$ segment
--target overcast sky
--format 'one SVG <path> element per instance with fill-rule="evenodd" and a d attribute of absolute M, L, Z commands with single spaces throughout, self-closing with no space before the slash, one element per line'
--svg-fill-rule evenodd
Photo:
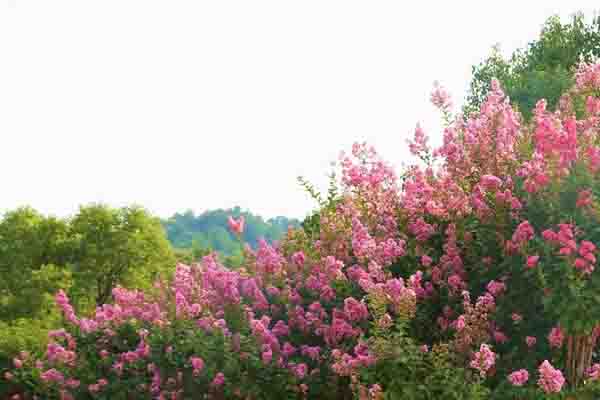
<path fill-rule="evenodd" d="M 0 212 L 27 204 L 44 212 L 62 216 L 73 213 L 79 204 L 100 201 L 116 206 L 136 203 L 163 217 L 184 209 L 202 210 L 238 205 L 265 216 L 303 216 L 315 205 L 295 182 L 299 174 L 323 188 L 332 162 L 356 140 L 371 142 L 387 160 L 398 167 L 408 158 L 405 143 L 419 120 L 437 143 L 441 139 L 438 117 L 428 100 L 434 79 L 447 86 L 459 104 L 466 91 L 472 65 L 486 57 L 492 45 L 499 42 L 506 53 L 535 39 L 544 20 L 553 13 L 567 17 L 579 9 L 591 16 L 597 0 L 491 1 L 318 1 L 83 0 L 0 0 Z"/>

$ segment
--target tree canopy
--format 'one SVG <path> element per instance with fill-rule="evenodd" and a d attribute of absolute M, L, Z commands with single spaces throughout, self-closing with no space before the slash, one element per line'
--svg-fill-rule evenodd
<path fill-rule="evenodd" d="M 571 22 L 563 23 L 557 15 L 548 19 L 543 26 L 539 38 L 529 43 L 526 48 L 517 50 L 507 59 L 502 56 L 498 45 L 493 47 L 490 55 L 481 63 L 472 67 L 472 78 L 464 111 L 466 115 L 478 109 L 490 91 L 492 78 L 497 78 L 507 95 L 526 120 L 530 118 L 536 101 L 545 98 L 550 109 L 554 109 L 557 105 L 561 95 L 573 85 L 575 68 L 582 62 L 591 62 L 600 56 L 600 16 L 588 22 L 583 14 L 579 13 L 572 16 Z"/>

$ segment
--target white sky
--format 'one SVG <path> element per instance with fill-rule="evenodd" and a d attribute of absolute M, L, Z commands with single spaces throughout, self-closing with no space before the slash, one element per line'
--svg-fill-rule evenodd
<path fill-rule="evenodd" d="M 398 168 L 407 158 L 405 142 L 420 120 L 434 140 L 441 138 L 437 115 L 428 100 L 434 79 L 445 84 L 459 103 L 465 94 L 472 65 L 483 59 L 496 42 L 507 52 L 534 39 L 546 18 L 554 13 L 566 17 L 579 9 L 591 16 L 598 0 L 492 1 L 303 1 L 73 0 L 0 0 L 0 212 L 27 204 L 49 214 L 64 215 L 74 212 L 79 204 L 100 201 L 119 206 L 137 202 L 162 217 L 190 208 L 196 211 L 237 205 L 268 217 L 279 215 L 302 217 L 315 205 L 295 181 L 299 174 L 325 189 L 331 162 L 356 140 L 370 142 Z"/>

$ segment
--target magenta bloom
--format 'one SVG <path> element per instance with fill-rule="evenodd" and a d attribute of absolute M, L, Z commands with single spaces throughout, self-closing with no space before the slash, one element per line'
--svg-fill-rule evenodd
<path fill-rule="evenodd" d="M 423 255 L 421 258 L 421 262 L 423 266 L 430 266 L 432 263 L 432 258 L 426 255 Z"/>
<path fill-rule="evenodd" d="M 517 386 L 522 386 L 527 382 L 529 378 L 529 374 L 527 370 L 523 369 L 511 373 L 508 377 L 509 382 L 510 381 L 512 385 Z"/>
<path fill-rule="evenodd" d="M 546 360 L 539 366 L 539 375 L 538 384 L 541 389 L 546 393 L 555 393 L 560 392 L 565 382 L 565 380 L 560 370 L 556 369 Z"/>
<path fill-rule="evenodd" d="M 237 220 L 233 218 L 230 216 L 228 219 L 228 223 L 229 227 L 233 233 L 234 232 L 236 235 L 240 235 L 243 233 L 244 229 L 244 225 L 245 221 L 243 216 L 242 216 Z"/>
<path fill-rule="evenodd" d="M 191 364 L 193 369 L 193 373 L 195 376 L 199 375 L 202 370 L 204 367 L 204 362 L 202 358 L 198 357 L 190 357 L 190 359 L 189 360 Z"/>
<path fill-rule="evenodd" d="M 460 331 L 464 329 L 466 325 L 464 316 L 462 315 L 460 316 L 459 316 L 455 324 L 457 332 L 458 331 Z"/>
<path fill-rule="evenodd" d="M 493 175 L 483 175 L 481 178 L 480 182 L 483 187 L 487 190 L 495 190 L 499 188 L 502 184 L 502 183 L 501 179 Z"/>
<path fill-rule="evenodd" d="M 548 336 L 548 340 L 551 347 L 558 348 L 562 347 L 562 345 L 564 338 L 564 334 L 561 329 L 559 326 L 552 328 Z"/>
<path fill-rule="evenodd" d="M 344 300 L 344 311 L 347 315 L 350 321 L 360 321 L 366 319 L 369 315 L 368 310 L 365 304 L 351 297 L 349 297 Z"/>
<path fill-rule="evenodd" d="M 225 381 L 225 377 L 223 373 L 221 372 L 220 372 L 216 374 L 212 382 L 212 385 L 218 387 L 222 386 L 223 385 Z"/>
<path fill-rule="evenodd" d="M 64 375 L 59 371 L 53 368 L 48 370 L 41 374 L 41 379 L 47 382 L 63 383 L 64 379 Z"/>
<path fill-rule="evenodd" d="M 485 377 L 485 376 L 489 369 L 491 369 L 495 363 L 496 354 L 493 352 L 487 344 L 481 344 L 479 351 L 474 354 L 470 364 L 470 366 L 480 372 L 481 377 Z"/>
<path fill-rule="evenodd" d="M 431 94 L 430 100 L 437 108 L 444 111 L 448 111 L 452 106 L 452 102 L 451 98 L 449 94 L 445 88 L 439 84 L 436 80 L 434 83 L 434 88 Z"/>
<path fill-rule="evenodd" d="M 588 369 L 587 374 L 590 380 L 595 381 L 599 380 L 600 378 L 600 365 L 599 363 L 595 363 Z"/>
<path fill-rule="evenodd" d="M 540 257 L 536 255 L 532 255 L 534 256 L 528 256 L 527 261 L 527 267 L 529 268 L 533 268 L 537 266 L 538 262 Z"/>

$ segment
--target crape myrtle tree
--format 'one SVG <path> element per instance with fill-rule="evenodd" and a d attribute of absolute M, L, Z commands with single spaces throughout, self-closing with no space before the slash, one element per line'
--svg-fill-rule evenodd
<path fill-rule="evenodd" d="M 595 399 L 600 395 L 600 364 L 594 354 L 600 332 L 600 271 L 596 269 L 600 230 L 599 176 L 600 164 L 600 64 L 580 64 L 573 84 L 560 98 L 557 110 L 549 110 L 544 99 L 538 101 L 528 122 L 512 106 L 497 79 L 479 109 L 466 119 L 453 116 L 448 93 L 438 85 L 431 97 L 446 119 L 442 146 L 431 149 L 425 132 L 418 127 L 408 148 L 419 160 L 399 176 L 367 144 L 357 144 L 340 159 L 339 192 L 303 225 L 306 229 L 291 230 L 277 246 L 261 241 L 255 249 L 246 245 L 243 265 L 234 270 L 223 267 L 212 253 L 193 265 L 178 265 L 171 281 L 158 281 L 152 293 L 113 287 L 111 302 L 100 305 L 93 314 L 77 314 L 64 291 L 57 292 L 56 301 L 65 321 L 64 328 L 50 333 L 50 342 L 44 353 L 20 353 L 4 376 L 20 397 L 52 399 L 235 399 L 484 399 Z M 245 228 L 241 220 L 229 219 L 230 230 L 240 239 Z"/>

